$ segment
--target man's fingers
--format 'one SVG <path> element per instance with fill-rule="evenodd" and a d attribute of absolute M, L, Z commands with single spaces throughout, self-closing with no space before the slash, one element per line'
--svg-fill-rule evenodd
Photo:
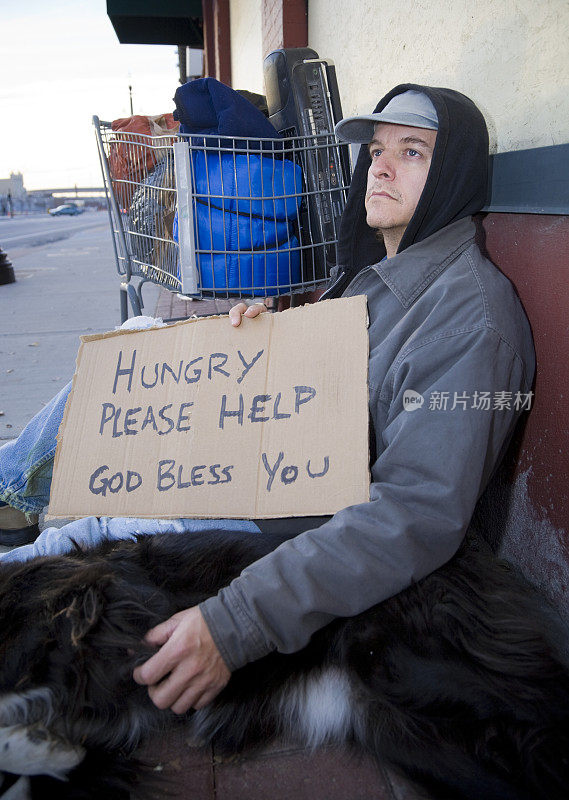
<path fill-rule="evenodd" d="M 200 697 L 194 700 L 191 705 L 194 709 L 198 710 L 204 707 L 210 703 L 219 693 L 223 687 L 223 686 L 217 688 L 214 690 L 208 690 L 202 693 Z"/>
<path fill-rule="evenodd" d="M 192 708 L 197 710 L 202 708 L 209 704 L 219 693 L 226 685 L 226 681 L 221 680 L 212 685 L 210 680 L 205 676 L 198 676 L 190 686 L 186 686 L 179 694 L 178 698 L 166 706 L 158 706 L 161 708 L 169 707 L 175 714 L 183 714 Z M 152 696 L 151 694 L 151 699 L 156 702 Z"/>
<path fill-rule="evenodd" d="M 206 694 L 212 694 L 212 699 L 216 695 L 218 690 L 213 692 L 206 692 L 206 681 L 202 676 L 198 676 L 191 684 L 181 688 L 176 697 L 171 697 L 167 706 L 176 714 L 181 714 L 186 713 L 189 709 L 198 707 L 198 704 Z M 155 702 L 154 698 L 150 698 Z"/>
<path fill-rule="evenodd" d="M 247 307 L 246 312 L 245 310 L 244 316 L 252 318 L 257 316 L 261 313 L 268 311 L 264 303 L 257 302 Z"/>
<path fill-rule="evenodd" d="M 171 618 L 148 630 L 144 638 L 148 644 L 156 646 L 161 646 L 168 640 L 176 628 L 177 626 L 177 621 L 175 617 L 171 617 Z"/>
<path fill-rule="evenodd" d="M 174 669 L 165 679 L 156 685 L 149 686 L 148 691 L 150 698 L 154 704 L 160 709 L 172 708 L 183 695 L 187 694 L 193 698 L 196 693 L 196 678 L 188 684 L 187 677 L 184 676 L 183 670 Z"/>
<path fill-rule="evenodd" d="M 247 306 L 244 302 L 240 302 L 234 306 L 230 309 L 229 314 L 230 321 L 233 326 L 239 326 L 241 322 L 242 314 L 247 310 Z"/>
<path fill-rule="evenodd" d="M 170 707 L 172 712 L 179 715 L 187 712 L 192 708 L 198 708 L 195 704 L 197 700 L 195 691 L 191 689 L 187 689 Z"/>
<path fill-rule="evenodd" d="M 157 652 L 143 664 L 135 668 L 133 675 L 134 679 L 137 683 L 150 686 L 159 683 L 175 666 L 178 662 L 177 650 L 168 647 L 168 642 Z M 172 630 L 166 638 L 168 641 Z"/>
<path fill-rule="evenodd" d="M 159 652 L 146 661 L 145 663 L 135 668 L 133 672 L 133 677 L 136 683 L 143 685 L 150 686 L 158 682 L 168 673 L 171 668 L 166 665 L 163 668 L 164 659 L 162 655 L 162 651 Z M 157 658 L 160 654 L 161 658 Z"/>
<path fill-rule="evenodd" d="M 179 663 L 160 681 L 148 687 L 148 692 L 151 700 L 160 709 L 170 708 L 174 713 L 179 714 L 185 713 L 190 708 L 202 708 L 214 699 L 227 683 L 231 675 L 222 661 L 212 666 L 206 666 L 200 665 L 199 660 L 188 658 L 183 663 Z"/>
<path fill-rule="evenodd" d="M 207 705 L 217 694 L 219 690 L 213 691 L 203 691 L 203 689 L 191 687 L 184 692 L 170 707 L 175 714 L 183 714 L 192 708 L 197 710 Z"/>
<path fill-rule="evenodd" d="M 231 324 L 236 327 L 240 325 L 243 315 L 249 318 L 253 318 L 267 310 L 266 307 L 263 303 L 256 303 L 247 307 L 246 303 L 242 302 L 232 307 L 229 312 L 229 316 Z"/>
<path fill-rule="evenodd" d="M 211 685 L 211 677 L 206 673 L 200 672 L 188 683 L 186 671 L 187 665 L 183 668 L 176 668 L 162 681 L 158 685 L 150 686 L 148 690 L 150 698 L 155 705 L 160 709 L 170 708 L 175 714 L 183 714 L 191 708 L 201 707 L 214 698 L 224 685 L 222 681 L 216 681 L 214 686 Z"/>

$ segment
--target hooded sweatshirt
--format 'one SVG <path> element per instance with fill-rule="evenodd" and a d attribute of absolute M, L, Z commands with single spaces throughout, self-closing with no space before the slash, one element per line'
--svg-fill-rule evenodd
<path fill-rule="evenodd" d="M 243 571 L 230 585 L 199 606 L 226 664 L 233 670 L 276 649 L 291 653 L 305 646 L 314 632 L 335 618 L 353 616 L 390 597 L 436 569 L 453 556 L 464 537 L 477 502 L 506 447 L 521 411 L 530 403 L 535 362 L 530 328 L 516 293 L 508 280 L 482 255 L 476 244 L 472 214 L 482 209 L 487 195 L 488 137 L 483 116 L 470 100 L 456 91 L 406 84 L 397 87 L 381 100 L 374 112 L 381 111 L 393 96 L 409 89 L 426 92 L 437 110 L 439 128 L 426 184 L 395 256 L 384 261 L 385 248 L 367 224 L 364 203 L 370 157 L 364 145 L 360 151 L 340 229 L 337 275 L 326 296 L 366 294 L 369 314 L 370 502 L 351 506 L 324 520 L 306 519 L 307 528 Z M 413 411 L 406 402 L 414 397 Z"/>
<path fill-rule="evenodd" d="M 461 93 L 446 88 L 434 88 L 412 84 L 403 84 L 394 88 L 378 103 L 373 113 L 380 113 L 394 96 L 410 90 L 423 92 L 431 99 L 437 113 L 439 126 L 427 182 L 416 209 L 398 248 L 399 253 L 455 221 L 469 217 L 482 209 L 488 197 L 488 177 L 489 149 L 487 128 L 482 114 L 472 101 Z M 342 283 L 344 287 L 362 267 L 379 262 L 386 254 L 384 244 L 377 239 L 376 234 L 366 223 L 365 197 L 368 170 L 372 161 L 366 145 L 360 148 L 340 226 L 337 263 L 344 273 Z M 341 296 L 341 284 L 331 293 L 326 292 L 326 296 Z"/>

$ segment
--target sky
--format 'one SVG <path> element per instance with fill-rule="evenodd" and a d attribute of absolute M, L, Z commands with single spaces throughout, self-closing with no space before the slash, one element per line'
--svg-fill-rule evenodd
<path fill-rule="evenodd" d="M 94 113 L 103 121 L 130 116 L 129 83 L 132 87 L 134 113 L 152 115 L 174 110 L 173 96 L 178 84 L 177 47 L 170 45 L 121 45 L 106 12 L 106 0 L 0 0 L 0 178 L 8 178 L 11 172 L 22 172 L 26 190 L 75 186 L 102 186 L 102 181 L 92 120 Z"/>

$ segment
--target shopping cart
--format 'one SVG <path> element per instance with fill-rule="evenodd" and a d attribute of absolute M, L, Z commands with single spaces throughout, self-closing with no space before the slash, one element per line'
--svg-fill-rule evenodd
<path fill-rule="evenodd" d="M 325 283 L 334 264 L 339 222 L 345 203 L 349 179 L 347 148 L 338 143 L 333 133 L 283 139 L 232 139 L 216 136 L 174 135 L 152 136 L 112 130 L 110 124 L 93 117 L 107 199 L 117 270 L 120 275 L 121 321 L 127 320 L 129 302 L 134 316 L 142 313 L 142 286 L 147 280 L 189 299 L 276 297 L 311 291 Z"/>

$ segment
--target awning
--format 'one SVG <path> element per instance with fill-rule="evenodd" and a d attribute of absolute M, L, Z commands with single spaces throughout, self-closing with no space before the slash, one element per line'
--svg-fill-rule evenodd
<path fill-rule="evenodd" d="M 107 0 L 107 12 L 120 43 L 127 44 L 148 44 L 181 45 L 201 49 L 203 48 L 203 17 L 201 0 L 137 0 Z"/>

